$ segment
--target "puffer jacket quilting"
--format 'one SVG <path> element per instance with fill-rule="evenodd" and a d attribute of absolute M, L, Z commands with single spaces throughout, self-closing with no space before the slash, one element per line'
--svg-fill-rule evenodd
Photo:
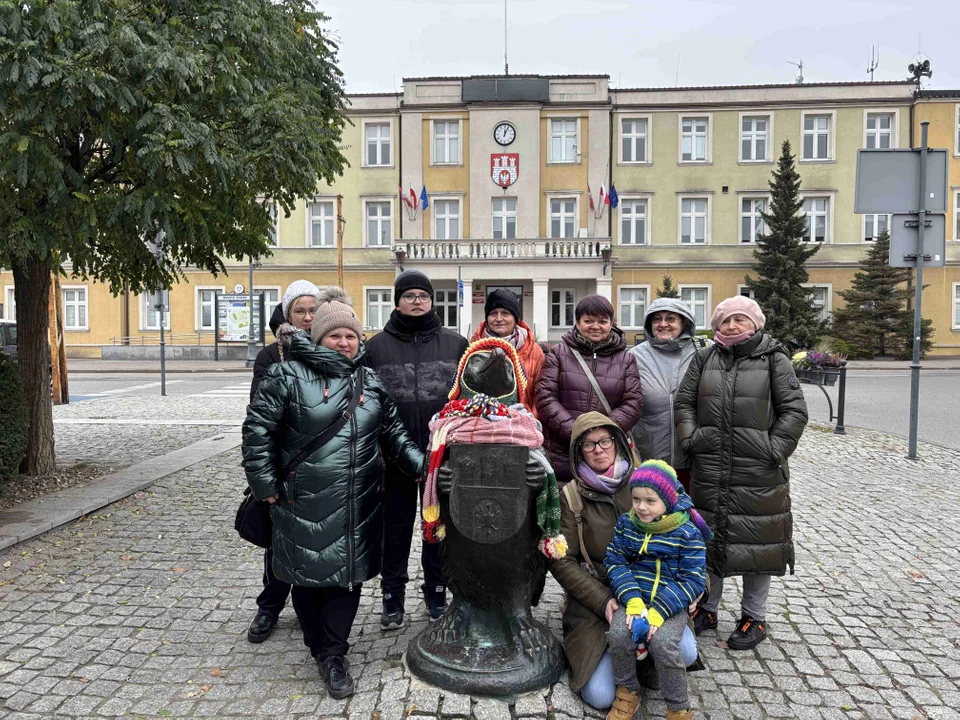
<path fill-rule="evenodd" d="M 794 566 L 788 459 L 796 448 L 808 418 L 804 397 L 785 347 L 767 334 L 761 334 L 729 349 L 718 344 L 699 350 L 689 367 L 678 392 L 675 408 L 676 424 L 683 455 L 689 462 L 691 474 L 691 495 L 695 505 L 715 534 L 708 546 L 708 569 L 715 575 L 771 574 L 781 575 Z"/>

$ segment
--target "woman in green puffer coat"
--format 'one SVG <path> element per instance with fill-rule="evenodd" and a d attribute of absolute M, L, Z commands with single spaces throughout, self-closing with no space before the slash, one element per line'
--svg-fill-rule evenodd
<path fill-rule="evenodd" d="M 362 329 L 348 298 L 339 287 L 321 291 L 310 337 L 301 332 L 294 335 L 289 348 L 289 362 L 271 365 L 249 407 L 243 427 L 243 456 L 247 480 L 255 497 L 272 504 L 274 571 L 278 578 L 293 585 L 293 602 L 305 639 L 333 698 L 341 698 L 354 693 L 354 684 L 345 664 L 349 633 L 359 605 L 361 584 L 380 573 L 383 537 L 382 454 L 413 478 L 425 472 L 425 457 L 407 433 L 397 413 L 396 404 L 375 372 L 362 366 Z M 296 455 L 349 410 L 354 393 L 359 393 L 358 403 L 345 424 L 331 439 L 306 457 L 288 477 L 278 478 L 278 468 L 285 468 Z"/>
<path fill-rule="evenodd" d="M 726 644 L 733 650 L 750 650 L 766 637 L 765 606 L 772 576 L 794 570 L 788 460 L 796 448 L 808 419 L 804 397 L 786 349 L 778 340 L 763 332 L 765 317 L 757 302 L 737 295 L 718 304 L 711 321 L 716 343 L 711 347 L 699 350 L 692 360 L 680 386 L 675 403 L 676 426 L 682 454 L 690 464 L 692 501 L 715 535 L 707 548 L 710 597 L 698 608 L 694 618 L 696 634 L 717 627 L 717 612 L 723 589 L 723 577 L 743 576 L 742 616 Z"/>

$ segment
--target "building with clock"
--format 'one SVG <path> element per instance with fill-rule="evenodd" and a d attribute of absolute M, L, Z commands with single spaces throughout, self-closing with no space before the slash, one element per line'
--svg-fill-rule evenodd
<path fill-rule="evenodd" d="M 809 263 L 811 301 L 827 317 L 842 301 L 836 293 L 848 287 L 866 248 L 891 221 L 886 215 L 862 216 L 852 212 L 857 150 L 864 147 L 908 147 L 918 142 L 920 120 L 930 119 L 930 147 L 949 147 L 949 196 L 946 267 L 925 270 L 924 314 L 935 323 L 934 354 L 960 354 L 960 92 L 915 92 L 915 85 L 904 82 L 847 83 L 729 87 L 610 89 L 607 75 L 435 77 L 405 79 L 402 93 L 352 95 L 341 148 L 350 163 L 339 179 L 277 221 L 270 255 L 255 269 L 254 286 L 272 304 L 290 281 L 304 276 L 320 285 L 336 283 L 342 257 L 344 284 L 370 334 L 380 330 L 392 309 L 392 283 L 399 268 L 419 268 L 434 280 L 437 310 L 445 324 L 469 336 L 483 319 L 483 298 L 494 287 L 509 287 L 521 297 L 524 317 L 540 340 L 556 340 L 573 324 L 573 308 L 584 295 L 597 292 L 610 298 L 631 343 L 639 336 L 644 311 L 667 274 L 705 327 L 717 302 L 741 291 L 769 197 L 767 184 L 784 139 L 789 139 L 797 156 L 809 241 L 823 246 Z M 162 321 L 178 344 L 207 345 L 212 343 L 214 294 L 248 283 L 248 265 L 228 264 L 229 278 L 187 269 L 186 280 L 169 291 L 169 312 L 162 317 L 139 296 L 112 297 L 105 285 L 70 279 L 63 286 L 68 355 L 121 356 L 126 343 L 153 342 Z M 12 317 L 12 278 L 0 271 L 4 317 Z M 603 202 L 615 187 L 617 204 Z"/>

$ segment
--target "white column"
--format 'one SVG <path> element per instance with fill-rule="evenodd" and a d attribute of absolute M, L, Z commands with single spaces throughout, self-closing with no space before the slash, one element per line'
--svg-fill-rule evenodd
<path fill-rule="evenodd" d="M 612 277 L 609 275 L 597 277 L 597 294 L 611 301 L 612 303 Z"/>
<path fill-rule="evenodd" d="M 472 327 L 473 309 L 473 278 L 461 276 L 463 287 L 463 306 L 458 308 L 458 319 L 459 333 L 469 340 L 476 328 Z"/>
<path fill-rule="evenodd" d="M 548 340 L 549 324 L 549 296 L 548 287 L 549 281 L 546 279 L 533 279 L 533 329 L 539 342 Z"/>

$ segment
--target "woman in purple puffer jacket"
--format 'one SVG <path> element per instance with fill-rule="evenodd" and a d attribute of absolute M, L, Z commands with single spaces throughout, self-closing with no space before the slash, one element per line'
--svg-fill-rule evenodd
<path fill-rule="evenodd" d="M 547 354 L 536 386 L 536 408 L 543 426 L 544 448 L 562 486 L 571 479 L 568 457 L 570 438 L 574 423 L 581 414 L 592 411 L 604 413 L 629 435 L 641 415 L 642 403 L 640 379 L 636 363 L 628 352 L 623 332 L 613 323 L 615 311 L 608 299 L 598 295 L 583 297 L 575 311 L 576 325 Z M 594 377 L 604 397 L 598 397 L 585 370 L 584 365 Z"/>

